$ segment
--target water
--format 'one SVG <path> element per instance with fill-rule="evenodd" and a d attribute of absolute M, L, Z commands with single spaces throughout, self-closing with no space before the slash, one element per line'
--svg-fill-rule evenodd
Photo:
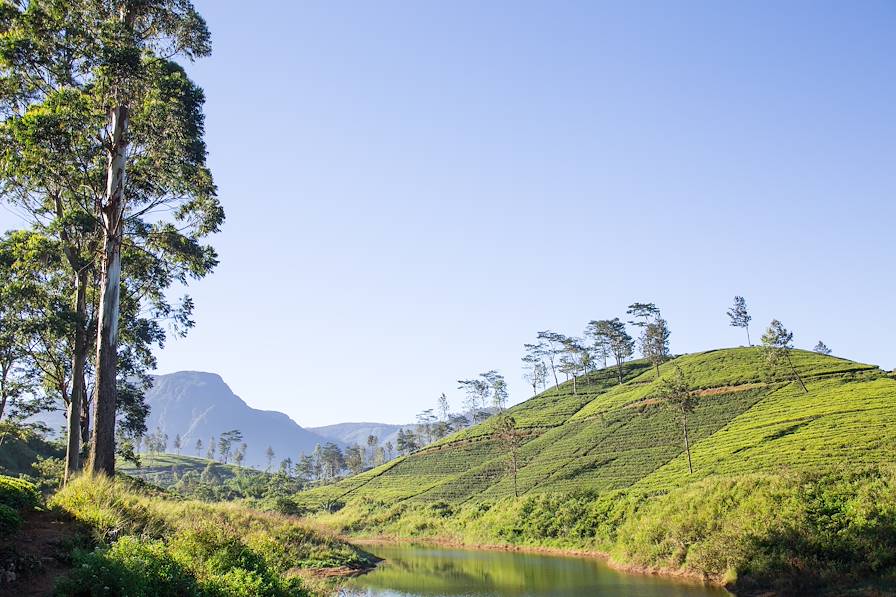
<path fill-rule="evenodd" d="M 336 594 L 341 597 L 357 596 L 364 597 L 548 597 L 722 597 L 731 595 L 722 589 L 691 584 L 665 578 L 623 573 L 611 569 L 601 561 L 592 558 L 566 557 L 513 552 L 439 548 L 392 544 L 365 546 L 366 550 L 385 559 L 374 571 L 350 580 L 346 588 Z"/>

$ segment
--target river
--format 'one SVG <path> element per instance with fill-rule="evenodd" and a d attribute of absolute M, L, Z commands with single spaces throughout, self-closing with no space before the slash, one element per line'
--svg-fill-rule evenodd
<path fill-rule="evenodd" d="M 375 544 L 364 548 L 385 560 L 373 571 L 350 580 L 336 595 L 340 597 L 360 596 L 369 597 L 579 597 L 589 596 L 610 597 L 723 597 L 731 594 L 719 588 L 681 582 L 674 579 L 625 573 L 613 570 L 601 561 L 593 558 L 572 557 L 501 551 L 489 551 L 387 544 Z"/>

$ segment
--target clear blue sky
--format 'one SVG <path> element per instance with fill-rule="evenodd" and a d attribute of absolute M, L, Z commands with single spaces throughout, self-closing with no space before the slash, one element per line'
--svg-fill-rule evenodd
<path fill-rule="evenodd" d="M 214 54 L 189 68 L 206 92 L 210 160 L 229 219 L 215 242 L 222 260 L 216 274 L 192 287 L 198 325 L 186 340 L 172 341 L 159 358 L 160 372 L 194 369 L 218 372 L 252 406 L 282 410 L 305 426 L 349 420 L 409 421 L 444 391 L 459 406 L 456 380 L 496 367 L 507 375 L 514 403 L 527 397 L 518 364 L 522 345 L 544 328 L 578 335 L 588 320 L 622 315 L 632 301 L 655 301 L 671 324 L 674 353 L 742 344 L 741 331 L 728 327 L 725 312 L 735 294 L 745 295 L 754 317 L 754 339 L 773 316 L 793 330 L 798 347 L 810 348 L 821 338 L 840 356 L 896 367 L 896 241 L 894 235 L 896 180 L 896 5 L 892 2 L 397 2 L 257 2 L 196 0 L 213 33 Z"/>

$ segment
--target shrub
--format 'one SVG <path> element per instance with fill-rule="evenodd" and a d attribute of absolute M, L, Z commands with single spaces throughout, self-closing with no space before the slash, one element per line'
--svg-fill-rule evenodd
<path fill-rule="evenodd" d="M 130 597 L 151 597 L 159 595 L 198 595 L 202 593 L 193 574 L 170 555 L 161 541 L 142 540 L 135 537 L 123 537 L 110 548 L 97 550 L 92 552 L 76 551 L 74 558 L 74 566 L 71 574 L 57 585 L 56 594 L 62 596 L 81 597 L 105 595 L 126 595 Z"/>
<path fill-rule="evenodd" d="M 40 496 L 34 484 L 24 480 L 12 477 L 0 475 L 0 503 L 9 507 L 15 510 L 21 510 L 35 507 L 39 504 Z"/>
<path fill-rule="evenodd" d="M 13 509 L 3 504 L 0 504 L 0 537 L 5 537 L 10 535 L 16 531 L 21 526 L 22 520 L 18 513 Z"/>

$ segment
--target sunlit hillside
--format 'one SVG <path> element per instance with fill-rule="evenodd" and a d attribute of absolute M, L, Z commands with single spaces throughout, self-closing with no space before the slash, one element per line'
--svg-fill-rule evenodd
<path fill-rule="evenodd" d="M 770 370 L 759 348 L 736 348 L 680 356 L 661 365 L 660 376 L 666 376 L 679 366 L 697 392 L 697 405 L 688 418 L 694 471 L 688 474 L 679 410 L 658 399 L 659 384 L 654 370 L 643 360 L 626 364 L 624 383 L 618 384 L 614 368 L 600 370 L 577 380 L 575 392 L 571 381 L 552 388 L 508 410 L 515 419 L 522 441 L 518 482 L 520 495 L 587 490 L 602 492 L 630 487 L 652 490 L 681 485 L 711 475 L 769 471 L 776 468 L 809 469 L 823 465 L 877 463 L 896 447 L 896 380 L 878 367 L 806 351 L 792 351 L 793 365 L 808 387 L 808 394 L 793 380 L 788 366 Z M 331 486 L 299 494 L 298 501 L 310 506 L 369 498 L 398 501 L 458 503 L 513 495 L 505 445 L 496 435 L 493 418 L 417 452 Z"/>

